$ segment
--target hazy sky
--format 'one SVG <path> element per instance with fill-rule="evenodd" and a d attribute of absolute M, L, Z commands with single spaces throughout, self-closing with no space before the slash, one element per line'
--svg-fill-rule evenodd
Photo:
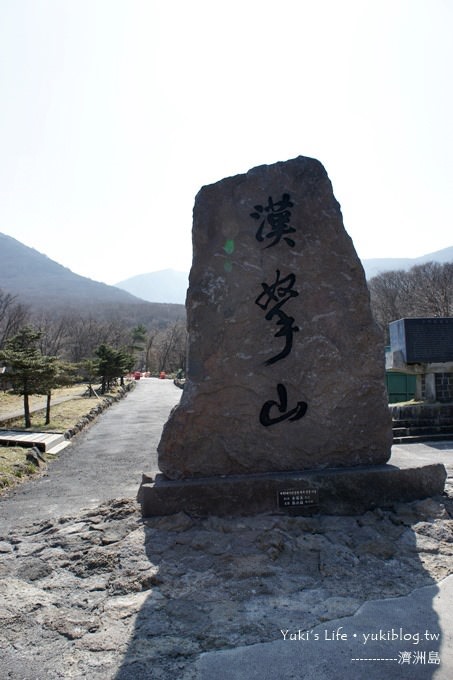
<path fill-rule="evenodd" d="M 453 245 L 452 225 L 453 205 L 453 0 L 159 0 L 0 0 L 0 230 L 79 273 L 111 284 L 137 274 L 169 267 L 189 271 L 191 260 L 192 203 L 200 187 L 259 165 L 304 155 L 318 158 L 326 167 L 359 257 L 414 257 Z"/>

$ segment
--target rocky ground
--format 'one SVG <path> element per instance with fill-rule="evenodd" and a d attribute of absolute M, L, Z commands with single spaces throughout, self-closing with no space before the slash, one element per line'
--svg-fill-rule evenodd
<path fill-rule="evenodd" d="M 195 661 L 202 652 L 279 639 L 283 628 L 309 629 L 322 622 L 353 614 L 365 600 L 406 595 L 418 586 L 431 585 L 453 572 L 453 486 L 448 482 L 445 496 L 369 512 L 356 517 L 266 515 L 234 518 L 195 518 L 182 514 L 142 521 L 136 501 L 120 498 L 74 516 L 27 525 L 0 536 L 0 609 L 2 677 L 25 680 L 51 678 L 88 678 L 96 680 L 138 678 L 195 680 Z"/>

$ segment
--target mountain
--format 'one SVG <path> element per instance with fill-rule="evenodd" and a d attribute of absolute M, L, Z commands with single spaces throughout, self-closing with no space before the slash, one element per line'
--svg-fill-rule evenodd
<path fill-rule="evenodd" d="M 119 288 L 150 302 L 163 302 L 184 304 L 188 285 L 188 274 L 183 272 L 170 269 L 163 270 L 137 275 L 115 284 Z"/>
<path fill-rule="evenodd" d="M 146 320 L 156 317 L 158 320 L 167 321 L 185 317 L 185 309 L 180 305 L 171 305 L 167 304 L 153 305 L 123 290 L 76 274 L 36 250 L 25 245 L 10 236 L 0 233 L 0 289 L 18 297 L 17 301 L 31 306 L 35 310 L 83 314 L 92 314 L 99 318 L 128 317 L 131 321 L 136 318 Z"/>
<path fill-rule="evenodd" d="M 127 279 L 115 284 L 119 288 L 143 299 L 154 302 L 163 302 L 184 304 L 188 285 L 188 273 L 166 269 L 160 271 L 145 273 Z M 367 280 L 379 273 L 385 271 L 401 269 L 407 270 L 416 265 L 431 261 L 443 262 L 453 262 L 453 246 L 439 251 L 434 252 L 415 258 L 385 258 L 363 259 L 362 264 L 364 268 Z"/>
<path fill-rule="evenodd" d="M 408 270 L 413 266 L 432 261 L 442 263 L 453 262 L 453 246 L 424 255 L 417 258 L 383 258 L 365 259 L 361 261 L 364 268 L 367 280 L 380 273 L 385 271 L 396 270 Z"/>
<path fill-rule="evenodd" d="M 150 320 L 166 323 L 185 317 L 184 306 L 188 281 L 188 273 L 168 269 L 137 275 L 112 286 L 78 275 L 34 249 L 26 246 L 10 236 L 0 233 L 0 289 L 17 296 L 19 302 L 30 305 L 34 310 L 40 310 L 92 314 L 100 318 L 126 317 L 132 322 L 145 323 Z M 368 280 L 380 272 L 397 269 L 409 269 L 415 265 L 431 261 L 443 262 L 453 262 L 453 246 L 415 258 L 378 258 L 361 260 Z"/>

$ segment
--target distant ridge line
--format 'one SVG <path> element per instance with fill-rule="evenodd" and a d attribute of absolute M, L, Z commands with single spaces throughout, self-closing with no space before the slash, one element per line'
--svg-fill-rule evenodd
<path fill-rule="evenodd" d="M 156 305 L 185 305 L 189 273 L 169 268 L 156 271 L 138 274 L 123 280 L 112 286 L 77 274 L 38 251 L 23 244 L 10 236 L 0 233 L 0 289 L 19 297 L 20 302 L 48 308 L 82 308 L 86 310 L 100 306 L 111 307 L 118 304 L 130 307 L 152 303 Z M 407 270 L 416 265 L 432 261 L 441 263 L 453 262 L 453 246 L 414 258 L 370 258 L 361 260 L 368 280 L 382 272 L 401 269 Z"/>
<path fill-rule="evenodd" d="M 428 262 L 433 261 L 441 263 L 453 262 L 453 246 L 439 250 L 414 258 L 379 258 L 363 259 L 362 264 L 364 268 L 367 280 L 382 272 L 394 270 L 407 270 L 414 266 Z"/>
<path fill-rule="evenodd" d="M 65 315 L 90 316 L 100 319 L 122 318 L 133 324 L 160 320 L 166 323 L 185 317 L 184 305 L 165 302 L 161 303 L 153 303 L 142 299 L 116 287 L 79 275 L 36 250 L 25 245 L 6 234 L 0 233 L 0 290 L 16 297 L 18 303 L 28 306 L 33 313 L 39 313 Z"/>

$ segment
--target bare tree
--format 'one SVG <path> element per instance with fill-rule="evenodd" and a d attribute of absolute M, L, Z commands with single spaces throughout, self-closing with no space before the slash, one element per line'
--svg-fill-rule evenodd
<path fill-rule="evenodd" d="M 39 316 L 34 316 L 34 327 L 40 331 L 41 335 L 39 342 L 39 347 L 42 354 L 52 356 L 61 356 L 64 352 L 68 345 L 70 334 L 70 327 L 68 318 L 64 316 L 56 317 L 47 315 L 43 313 Z"/>
<path fill-rule="evenodd" d="M 27 307 L 17 302 L 17 297 L 0 289 L 0 349 L 4 346 L 6 341 L 11 337 L 18 333 L 19 329 L 25 325 L 29 315 L 29 311 Z"/>
<path fill-rule="evenodd" d="M 446 263 L 442 264 L 435 262 L 430 262 L 415 266 L 409 271 L 408 276 L 413 296 L 413 303 L 418 315 L 439 317 L 450 316 L 453 312 L 453 263 Z"/>
<path fill-rule="evenodd" d="M 384 272 L 374 277 L 368 282 L 372 309 L 375 318 L 382 328 L 387 330 L 389 322 L 406 317 L 437 317 L 453 315 L 453 263 L 442 263 L 429 262 L 425 264 L 414 266 L 408 272 L 401 270 Z"/>
<path fill-rule="evenodd" d="M 154 342 L 158 334 L 157 328 L 156 330 L 155 328 L 148 331 L 145 342 L 144 353 L 144 367 L 147 372 L 152 370 L 152 359 L 154 346 Z"/>
<path fill-rule="evenodd" d="M 157 371 L 174 372 L 181 368 L 185 368 L 186 329 L 184 322 L 176 322 L 160 333 L 156 339 L 155 346 L 155 354 L 157 362 Z"/>
<path fill-rule="evenodd" d="M 123 320 L 119 319 L 114 319 L 105 324 L 103 332 L 104 332 L 104 337 L 103 342 L 111 345 L 117 348 L 126 346 L 130 344 L 131 327 Z"/>
<path fill-rule="evenodd" d="M 395 270 L 381 273 L 371 279 L 368 283 L 372 309 L 376 320 L 382 328 L 387 328 L 389 322 L 407 315 L 410 307 L 409 302 L 410 296 L 408 292 L 407 272 L 400 270 Z"/>
<path fill-rule="evenodd" d="M 105 337 L 106 337 L 105 324 L 91 317 L 79 317 L 73 316 L 68 321 L 68 326 L 70 329 L 70 340 L 68 348 L 69 359 L 73 362 L 77 363 L 84 359 L 93 357 L 95 349 L 101 344 L 106 342 Z"/>

